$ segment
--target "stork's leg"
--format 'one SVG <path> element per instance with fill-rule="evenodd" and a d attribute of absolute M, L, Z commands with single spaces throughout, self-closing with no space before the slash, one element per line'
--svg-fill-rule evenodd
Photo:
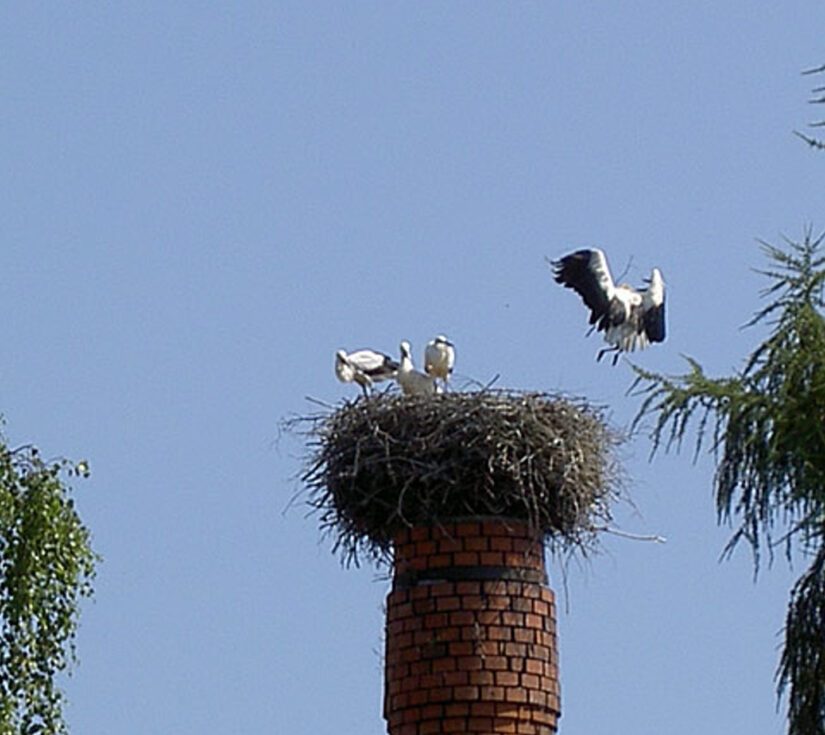
<path fill-rule="evenodd" d="M 606 353 L 612 352 L 616 352 L 613 364 L 615 365 L 618 358 L 619 352 L 619 348 L 617 344 L 612 346 L 601 349 L 597 356 L 597 362 L 599 362 Z"/>
<path fill-rule="evenodd" d="M 617 350 L 613 358 L 612 365 L 616 366 L 621 354 L 617 347 Z"/>

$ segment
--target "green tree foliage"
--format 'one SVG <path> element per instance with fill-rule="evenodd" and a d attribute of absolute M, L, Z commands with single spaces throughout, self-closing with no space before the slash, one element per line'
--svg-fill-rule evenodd
<path fill-rule="evenodd" d="M 771 282 L 761 295 L 769 301 L 748 324 L 765 324 L 770 334 L 751 354 L 740 372 L 725 378 L 708 378 L 698 362 L 688 357 L 689 372 L 679 376 L 662 376 L 636 368 L 635 390 L 644 397 L 633 426 L 652 416 L 652 450 L 680 448 L 690 427 L 695 429 L 695 453 L 708 446 L 717 458 L 714 486 L 719 520 L 733 522 L 735 530 L 726 550 L 730 552 L 739 541 L 745 539 L 753 550 L 756 570 L 765 549 L 771 558 L 775 546 L 782 545 L 789 557 L 794 549 L 814 561 L 793 588 L 786 620 L 784 645 L 777 676 L 778 692 L 789 692 L 789 735 L 825 735 L 825 328 L 823 292 L 825 257 L 822 253 L 824 235 L 814 239 L 809 231 L 800 243 L 787 241 L 784 249 L 762 243 L 771 265 L 762 272 Z"/>
<path fill-rule="evenodd" d="M 62 713 L 62 694 L 55 682 L 56 675 L 65 670 L 75 657 L 74 643 L 80 598 L 90 596 L 97 558 L 91 548 L 89 532 L 81 522 L 69 493 L 65 478 L 89 474 L 85 463 L 75 466 L 64 460 L 49 462 L 42 460 L 36 448 L 29 446 L 10 450 L 0 436 L 0 735 L 54 734 L 67 732 Z"/>

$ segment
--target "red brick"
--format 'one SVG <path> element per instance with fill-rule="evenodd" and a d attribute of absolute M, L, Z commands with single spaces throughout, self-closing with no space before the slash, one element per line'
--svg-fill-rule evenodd
<path fill-rule="evenodd" d="M 481 530 L 479 523 L 464 522 L 456 523 L 456 527 L 455 531 L 457 536 L 480 536 Z"/>
<path fill-rule="evenodd" d="M 522 552 L 508 551 L 504 553 L 504 564 L 508 566 L 517 567 L 524 567 L 538 569 L 542 566 L 539 559 L 525 554 Z"/>
<path fill-rule="evenodd" d="M 504 626 L 489 626 L 487 630 L 487 635 L 490 640 L 508 641 L 512 639 L 512 628 Z"/>
<path fill-rule="evenodd" d="M 393 642 L 396 647 L 400 649 L 408 647 L 413 643 L 413 633 L 402 633 L 397 635 L 393 638 Z"/>
<path fill-rule="evenodd" d="M 487 670 L 475 670 L 469 672 L 469 683 L 476 685 L 492 685 L 494 682 L 494 672 Z"/>
<path fill-rule="evenodd" d="M 544 692 L 539 690 L 532 689 L 528 691 L 528 700 L 530 703 L 540 707 L 545 707 L 547 702 L 547 696 Z"/>
<path fill-rule="evenodd" d="M 454 688 L 453 693 L 455 700 L 461 701 L 476 700 L 479 696 L 479 688 L 476 686 L 460 686 Z"/>
<path fill-rule="evenodd" d="M 441 688 L 432 689 L 428 691 L 428 700 L 431 702 L 445 702 L 451 700 L 453 691 L 451 687 L 443 687 Z"/>
<path fill-rule="evenodd" d="M 444 709 L 442 705 L 428 705 L 422 708 L 420 715 L 422 719 L 434 719 L 442 717 Z"/>
<path fill-rule="evenodd" d="M 480 690 L 480 696 L 482 700 L 489 701 L 504 701 L 505 697 L 505 691 L 503 687 L 495 686 L 482 686 Z"/>
<path fill-rule="evenodd" d="M 504 656 L 487 656 L 484 660 L 484 668 L 491 670 L 506 670 L 508 667 L 508 659 Z"/>
<path fill-rule="evenodd" d="M 499 735 L 508 735 L 516 732 L 517 721 L 513 719 L 500 717 L 496 717 L 493 724 L 494 730 L 492 731 Z"/>
<path fill-rule="evenodd" d="M 475 733 L 492 732 L 493 722 L 492 718 L 472 717 L 468 721 L 468 732 Z"/>
<path fill-rule="evenodd" d="M 437 554 L 439 555 L 430 556 L 427 560 L 428 566 L 431 568 L 440 568 L 447 567 L 452 565 L 452 556 L 448 554 Z"/>
<path fill-rule="evenodd" d="M 498 712 L 499 705 L 494 702 L 483 702 L 477 702 L 472 704 L 470 710 L 470 714 L 474 716 L 495 716 Z"/>
<path fill-rule="evenodd" d="M 508 610 L 510 606 L 510 602 L 511 598 L 507 596 L 492 595 L 487 598 L 487 608 L 493 610 Z"/>
<path fill-rule="evenodd" d="M 488 595 L 507 595 L 507 584 L 503 581 L 483 581 L 482 593 Z"/>
<path fill-rule="evenodd" d="M 451 582 L 441 582 L 435 584 L 427 585 L 429 592 L 429 596 L 434 598 L 451 595 L 455 593 L 455 585 Z"/>
<path fill-rule="evenodd" d="M 522 626 L 524 623 L 524 615 L 521 613 L 507 611 L 501 613 L 501 620 L 502 624 L 510 626 Z"/>
<path fill-rule="evenodd" d="M 416 599 L 412 604 L 413 610 L 416 615 L 420 615 L 426 613 L 435 611 L 436 605 L 435 598 Z"/>
<path fill-rule="evenodd" d="M 475 642 L 476 652 L 483 656 L 494 656 L 499 654 L 502 644 L 496 641 L 490 641 L 483 640 Z"/>
<path fill-rule="evenodd" d="M 539 689 L 539 678 L 536 674 L 522 673 L 521 676 L 521 682 L 523 687 L 530 689 Z"/>
<path fill-rule="evenodd" d="M 538 643 L 551 649 L 555 649 L 555 637 L 551 634 L 544 631 L 536 631 L 537 639 Z"/>
<path fill-rule="evenodd" d="M 533 601 L 519 597 L 520 596 L 515 596 L 511 598 L 511 607 L 514 611 L 525 612 L 533 612 Z"/>
<path fill-rule="evenodd" d="M 537 615 L 546 616 L 548 615 L 550 610 L 550 606 L 545 602 L 541 600 L 534 600 L 533 603 L 533 610 Z"/>
<path fill-rule="evenodd" d="M 530 540 L 521 538 L 513 538 L 512 541 L 512 549 L 515 551 L 519 551 L 525 553 L 529 550 L 533 543 Z"/>
<path fill-rule="evenodd" d="M 399 619 L 409 617 L 413 615 L 413 610 L 412 603 L 406 602 L 408 603 L 403 603 L 394 607 L 394 615 L 395 619 Z"/>
<path fill-rule="evenodd" d="M 511 702 L 527 702 L 527 691 L 517 687 L 508 687 L 505 691 L 505 700 Z"/>
<path fill-rule="evenodd" d="M 528 645 L 527 656 L 531 658 L 538 659 L 544 661 L 550 661 L 550 652 L 548 648 L 540 645 L 531 644 Z"/>
<path fill-rule="evenodd" d="M 418 541 L 415 546 L 415 556 L 428 556 L 434 554 L 438 551 L 438 544 L 433 541 Z"/>
<path fill-rule="evenodd" d="M 551 726 L 555 725 L 557 719 L 555 715 L 543 709 L 537 709 L 533 711 L 532 716 L 533 721 Z"/>
<path fill-rule="evenodd" d="M 458 582 L 456 585 L 456 593 L 459 595 L 479 595 L 481 591 L 481 586 L 479 582 Z"/>
<path fill-rule="evenodd" d="M 386 626 L 388 636 L 393 639 L 400 633 L 404 630 L 404 622 L 401 620 L 394 620 L 396 621 L 388 622 L 387 627 Z"/>
<path fill-rule="evenodd" d="M 523 531 L 520 535 L 517 531 L 518 526 L 523 524 L 508 523 L 497 521 L 485 521 L 482 525 L 482 534 L 489 537 L 498 536 L 523 535 Z"/>
<path fill-rule="evenodd" d="M 440 721 L 441 729 L 435 732 L 466 732 L 465 726 L 467 721 L 463 718 L 451 718 Z"/>
<path fill-rule="evenodd" d="M 496 551 L 489 551 L 487 552 L 480 552 L 480 564 L 488 566 L 500 566 L 504 564 L 504 556 L 502 552 Z"/>
<path fill-rule="evenodd" d="M 423 620 L 419 617 L 412 617 L 404 620 L 404 631 L 413 631 L 420 630 L 423 626 Z"/>
<path fill-rule="evenodd" d="M 457 664 L 456 659 L 452 658 L 443 658 L 432 662 L 432 668 L 433 672 L 447 671 L 451 671 L 456 669 Z"/>
<path fill-rule="evenodd" d="M 489 548 L 489 540 L 485 537 L 466 537 L 464 540 L 464 548 L 468 551 L 487 551 Z"/>
<path fill-rule="evenodd" d="M 452 523 L 443 523 L 445 524 L 440 524 L 431 530 L 432 537 L 435 539 L 446 538 L 453 538 L 456 534 L 455 525 Z"/>
<path fill-rule="evenodd" d="M 425 616 L 425 628 L 437 628 L 446 627 L 448 622 L 447 614 L 440 612 L 438 613 L 432 613 Z"/>
<path fill-rule="evenodd" d="M 441 722 L 437 720 L 432 720 L 434 721 L 424 722 L 418 725 L 418 731 L 419 735 L 436 735 L 441 732 Z"/>
<path fill-rule="evenodd" d="M 459 686 L 476 683 L 472 681 L 471 675 L 477 672 L 461 671 L 451 671 L 442 673 L 444 684 L 450 686 Z"/>
<path fill-rule="evenodd" d="M 457 661 L 458 670 L 477 670 L 483 668 L 483 663 L 481 658 L 477 656 L 467 655 L 463 656 L 460 656 Z"/>
<path fill-rule="evenodd" d="M 449 622 L 451 625 L 470 626 L 475 622 L 475 614 L 470 611 L 457 611 L 455 612 L 451 612 L 449 616 Z"/>
<path fill-rule="evenodd" d="M 525 668 L 528 673 L 539 675 L 543 674 L 545 671 L 545 665 L 541 662 L 530 659 L 525 660 Z"/>
<path fill-rule="evenodd" d="M 410 539 L 413 541 L 422 541 L 426 540 L 430 538 L 430 531 L 429 527 L 423 526 L 418 526 L 410 529 Z"/>
<path fill-rule="evenodd" d="M 408 667 L 411 675 L 418 675 L 427 674 L 431 672 L 431 661 L 417 661 L 408 665 L 403 665 Z"/>
<path fill-rule="evenodd" d="M 470 705 L 466 703 L 454 703 L 452 704 L 448 704 L 445 709 L 445 715 L 448 717 L 466 717 L 470 712 Z"/>
<path fill-rule="evenodd" d="M 514 637 L 517 642 L 522 643 L 532 643 L 536 642 L 536 633 L 534 630 L 526 628 L 518 628 L 514 630 Z"/>
<path fill-rule="evenodd" d="M 462 596 L 462 608 L 466 610 L 480 610 L 484 609 L 484 600 L 481 596 L 469 595 Z"/>
<path fill-rule="evenodd" d="M 495 677 L 496 684 L 500 686 L 513 687 L 518 686 L 519 682 L 519 675 L 511 671 L 497 671 Z"/>
<path fill-rule="evenodd" d="M 461 637 L 462 628 L 457 627 L 451 627 L 447 628 L 443 628 L 436 631 L 437 639 L 442 642 L 449 642 L 458 641 Z"/>
<path fill-rule="evenodd" d="M 543 629 L 543 621 L 541 617 L 537 615 L 533 614 L 525 614 L 525 626 L 529 628 L 538 629 L 540 630 Z"/>
<path fill-rule="evenodd" d="M 444 673 L 440 673 L 436 674 L 428 674 L 418 677 L 411 677 L 410 680 L 418 679 L 415 684 L 416 688 L 428 689 L 441 687 L 446 684 Z"/>
<path fill-rule="evenodd" d="M 479 564 L 479 554 L 475 552 L 456 552 L 453 556 L 455 566 L 475 566 Z"/>
<path fill-rule="evenodd" d="M 438 598 L 437 603 L 437 610 L 442 611 L 454 611 L 460 609 L 461 599 L 456 596 L 446 597 Z"/>
<path fill-rule="evenodd" d="M 438 542 L 438 551 L 441 553 L 450 553 L 463 551 L 465 547 L 461 539 L 451 538 L 445 538 Z"/>
<path fill-rule="evenodd" d="M 407 701 L 411 706 L 427 704 L 428 698 L 428 690 L 419 689 L 411 692 L 405 695 L 400 696 L 407 696 Z"/>
<path fill-rule="evenodd" d="M 553 692 L 558 690 L 558 680 L 555 678 L 541 677 L 540 680 L 542 690 Z"/>
<path fill-rule="evenodd" d="M 495 610 L 482 610 L 475 615 L 479 625 L 484 626 L 501 624 L 501 613 Z"/>
<path fill-rule="evenodd" d="M 513 539 L 506 537 L 495 537 L 490 539 L 490 550 L 495 551 L 511 551 L 513 547 Z"/>

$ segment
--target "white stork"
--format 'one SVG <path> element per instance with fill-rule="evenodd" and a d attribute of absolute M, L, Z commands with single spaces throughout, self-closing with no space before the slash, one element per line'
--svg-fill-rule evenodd
<path fill-rule="evenodd" d="M 395 378 L 399 368 L 399 364 L 387 355 L 372 350 L 364 349 L 347 354 L 344 350 L 337 350 L 335 358 L 335 372 L 338 379 L 343 382 L 356 382 L 362 387 L 365 397 L 373 383 Z"/>
<path fill-rule="evenodd" d="M 596 330 L 604 332 L 605 341 L 613 345 L 598 352 L 597 361 L 607 352 L 614 351 L 613 365 L 617 363 L 620 353 L 648 347 L 651 343 L 665 341 L 665 288 L 663 278 L 658 268 L 653 268 L 646 289 L 637 290 L 626 284 L 614 285 L 604 252 L 599 249 L 582 249 L 552 262 L 556 282 L 577 292 L 591 312 L 589 322 Z"/>
<path fill-rule="evenodd" d="M 402 341 L 400 345 L 401 362 L 397 372 L 396 379 L 404 394 L 409 395 L 416 395 L 437 393 L 441 392 L 435 381 L 434 377 L 416 370 L 413 365 L 411 353 L 411 344 L 407 341 Z"/>
<path fill-rule="evenodd" d="M 444 335 L 439 335 L 427 344 L 424 355 L 425 365 L 425 372 L 429 375 L 435 378 L 439 378 L 444 382 L 445 386 L 452 373 L 455 361 L 455 349 L 453 343 L 448 340 Z"/>

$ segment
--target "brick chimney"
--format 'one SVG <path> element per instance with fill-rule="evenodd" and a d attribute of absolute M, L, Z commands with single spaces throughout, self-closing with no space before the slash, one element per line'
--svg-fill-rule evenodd
<path fill-rule="evenodd" d="M 471 518 L 429 527 L 422 526 L 400 531 L 394 537 L 394 585 L 387 599 L 385 688 L 384 714 L 390 735 L 422 735 L 447 733 L 549 735 L 556 733 L 560 707 L 554 595 L 548 586 L 541 537 L 523 521 L 498 518 Z"/>

